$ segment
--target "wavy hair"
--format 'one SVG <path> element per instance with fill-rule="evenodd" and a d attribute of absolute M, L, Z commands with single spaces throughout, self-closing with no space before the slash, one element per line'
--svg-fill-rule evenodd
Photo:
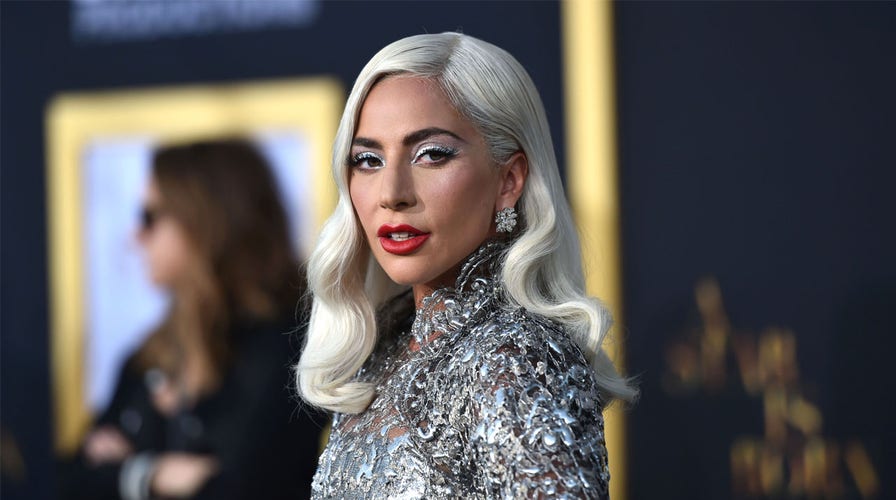
<path fill-rule="evenodd" d="M 596 299 L 586 295 L 578 238 L 560 178 L 543 104 L 529 75 L 513 56 L 496 46 L 466 35 L 451 33 L 415 35 L 397 41 L 380 50 L 361 71 L 350 94 L 335 138 L 332 166 L 340 197 L 334 214 L 327 220 L 307 266 L 309 288 L 314 297 L 305 349 L 296 368 L 297 383 L 301 396 L 313 405 L 341 413 L 363 412 L 374 396 L 373 385 L 352 380 L 374 348 L 377 337 L 376 308 L 405 289 L 392 282 L 372 256 L 351 204 L 347 161 L 361 107 L 372 86 L 385 77 L 404 75 L 426 78 L 436 83 L 462 115 L 471 121 L 484 138 L 497 165 L 506 162 L 515 152 L 522 151 L 528 159 L 529 172 L 518 206 L 522 228 L 508 250 L 500 279 L 509 297 L 525 309 L 562 324 L 592 363 L 599 385 L 608 396 L 632 401 L 638 393 L 619 375 L 601 347 L 611 322 L 609 311 Z"/>

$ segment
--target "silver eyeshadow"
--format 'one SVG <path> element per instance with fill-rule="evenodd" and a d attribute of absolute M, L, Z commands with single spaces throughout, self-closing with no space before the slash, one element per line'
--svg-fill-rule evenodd
<path fill-rule="evenodd" d="M 363 151 L 350 156 L 348 163 L 349 167 L 365 170 L 376 170 L 386 166 L 386 160 L 380 155 L 371 151 Z M 436 154 L 441 156 L 440 158 L 424 163 L 432 165 L 437 165 L 457 155 L 458 151 L 456 148 L 442 145 L 423 145 L 413 156 L 413 160 L 412 164 L 419 164 L 422 156 Z M 361 167 L 362 163 L 366 161 L 369 162 L 373 159 L 380 164 L 376 166 Z"/>

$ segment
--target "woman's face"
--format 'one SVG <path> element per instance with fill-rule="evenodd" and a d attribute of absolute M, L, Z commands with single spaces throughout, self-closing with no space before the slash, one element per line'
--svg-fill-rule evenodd
<path fill-rule="evenodd" d="M 398 76 L 384 79 L 371 89 L 362 107 L 349 159 L 351 200 L 374 256 L 391 279 L 400 284 L 413 285 L 418 299 L 433 289 L 453 285 L 463 260 L 494 233 L 493 219 L 497 210 L 514 204 L 520 192 L 507 194 L 509 167 L 496 165 L 484 140 L 472 124 L 456 111 L 436 84 L 423 78 Z"/>
<path fill-rule="evenodd" d="M 178 279 L 184 276 L 192 250 L 184 228 L 171 216 L 166 212 L 155 180 L 151 178 L 144 192 L 141 224 L 138 234 L 138 240 L 143 248 L 151 281 L 160 286 L 170 289 L 175 287 Z"/>

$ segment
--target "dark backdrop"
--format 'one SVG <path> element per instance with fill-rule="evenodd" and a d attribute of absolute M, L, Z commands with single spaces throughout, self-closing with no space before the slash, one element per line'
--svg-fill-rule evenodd
<path fill-rule="evenodd" d="M 896 20 L 892 3 L 634 3 L 615 4 L 626 331 L 630 371 L 641 376 L 643 399 L 630 413 L 630 498 L 731 498 L 730 452 L 733 443 L 743 435 L 761 440 L 766 432 L 762 396 L 745 392 L 731 348 L 726 351 L 724 384 L 711 372 L 683 390 L 670 381 L 669 346 L 698 339 L 705 329 L 693 296 L 697 281 L 710 275 L 717 281 L 733 331 L 749 341 L 773 325 L 793 331 L 800 383 L 788 387 L 820 410 L 823 423 L 819 435 L 830 443 L 862 443 L 883 483 L 882 498 L 893 496 L 892 460 L 884 451 L 893 447 L 893 377 L 886 368 L 895 345 L 887 315 L 896 309 L 893 223 L 893 159 Z M 339 76 L 348 88 L 365 61 L 381 46 L 404 35 L 458 28 L 506 48 L 523 62 L 542 91 L 558 149 L 563 149 L 559 6 L 552 2 L 471 2 L 325 3 L 309 27 L 116 43 L 71 41 L 68 3 L 3 1 L 0 7 L 0 58 L 2 62 L 0 139 L 2 250 L 2 314 L 0 318 L 0 402 L 4 431 L 13 434 L 27 461 L 26 482 L 2 481 L 2 498 L 51 498 L 52 484 L 47 314 L 44 107 L 57 92 L 328 74 Z M 841 465 L 845 497 L 856 496 L 849 472 Z"/>
<path fill-rule="evenodd" d="M 725 351 L 724 370 L 709 371 L 687 388 L 673 382 L 669 360 L 674 343 L 696 346 L 706 332 L 694 297 L 697 283 L 708 276 L 716 279 L 733 332 L 748 346 L 771 328 L 789 329 L 796 338 L 794 367 L 799 379 L 787 387 L 790 396 L 800 395 L 821 412 L 821 430 L 813 436 L 841 450 L 849 443 L 861 443 L 883 483 L 879 498 L 894 498 L 894 377 L 889 368 L 896 342 L 888 316 L 896 311 L 896 239 L 894 235 L 896 168 L 893 149 L 896 144 L 896 4 L 889 2 L 627 2 L 616 4 L 616 23 L 626 323 L 630 373 L 641 375 L 643 398 L 629 416 L 631 498 L 721 499 L 745 494 L 732 486 L 730 451 L 736 439 L 747 437 L 766 443 L 772 419 L 765 418 L 765 390 L 751 396 L 744 388 L 731 343 Z M 842 456 L 831 458 L 842 481 L 842 493 L 828 498 L 856 498 L 857 490 Z M 806 437 L 788 423 L 784 457 L 800 457 Z M 690 368 L 707 369 L 697 361 Z"/>

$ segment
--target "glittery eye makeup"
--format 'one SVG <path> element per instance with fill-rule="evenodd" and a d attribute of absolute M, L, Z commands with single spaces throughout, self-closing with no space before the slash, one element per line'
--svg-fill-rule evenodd
<path fill-rule="evenodd" d="M 360 170 L 376 170 L 385 166 L 385 160 L 375 153 L 368 151 L 364 151 L 350 156 L 348 163 L 350 167 Z"/>
<path fill-rule="evenodd" d="M 414 158 L 414 163 L 419 164 L 438 165 L 457 155 L 458 151 L 457 149 L 442 145 L 426 145 L 419 149 Z"/>

